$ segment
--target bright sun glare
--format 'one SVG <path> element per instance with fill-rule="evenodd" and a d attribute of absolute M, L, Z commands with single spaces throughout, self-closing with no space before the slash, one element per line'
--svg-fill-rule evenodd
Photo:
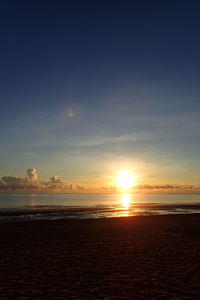
<path fill-rule="evenodd" d="M 116 183 L 117 187 L 122 188 L 122 189 L 127 190 L 131 188 L 134 184 L 135 178 L 130 172 L 126 171 L 121 171 L 117 174 Z"/>

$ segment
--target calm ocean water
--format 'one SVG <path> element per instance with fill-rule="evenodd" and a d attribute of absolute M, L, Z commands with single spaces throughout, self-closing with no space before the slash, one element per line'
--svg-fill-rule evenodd
<path fill-rule="evenodd" d="M 76 218 L 92 218 L 113 217 L 160 214 L 167 214 L 171 213 L 175 214 L 188 213 L 200 213 L 200 194 L 19 194 L 19 193 L 6 194 L 0 194 L 0 220 L 21 218 L 42 219 Z"/>

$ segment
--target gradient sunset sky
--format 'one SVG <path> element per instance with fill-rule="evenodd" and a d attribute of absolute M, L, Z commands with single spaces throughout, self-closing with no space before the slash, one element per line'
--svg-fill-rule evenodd
<path fill-rule="evenodd" d="M 63 181 L 85 184 L 109 185 L 113 183 L 113 175 L 120 170 L 129 170 L 137 176 L 138 183 L 185 183 L 195 184 L 200 182 L 200 1 L 60 1 L 7 1 L 0 2 L 0 99 L 1 103 L 0 110 L 0 176 L 9 175 L 24 177 L 26 168 L 36 168 L 39 172 L 40 179 L 46 179 L 53 175 L 59 175 Z"/>

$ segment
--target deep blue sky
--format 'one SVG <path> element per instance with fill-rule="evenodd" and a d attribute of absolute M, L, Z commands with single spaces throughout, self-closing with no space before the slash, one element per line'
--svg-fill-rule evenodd
<path fill-rule="evenodd" d="M 0 129 L 1 146 L 0 151 L 0 175 L 15 175 L 24 176 L 25 168 L 32 167 L 38 168 L 41 180 L 53 175 L 60 175 L 63 180 L 91 184 L 111 184 L 113 174 L 122 169 L 129 169 L 138 176 L 138 183 L 199 183 L 200 179 L 199 165 L 200 161 L 200 53 L 200 1 L 8 1 L 0 2 Z"/>

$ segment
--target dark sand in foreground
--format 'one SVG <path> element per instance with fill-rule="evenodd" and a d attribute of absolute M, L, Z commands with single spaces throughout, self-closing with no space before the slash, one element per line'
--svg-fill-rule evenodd
<path fill-rule="evenodd" d="M 192 215 L 174 215 L 104 219 L 74 220 L 44 221 L 9 223 L 0 224 L 0 299 L 19 299 L 23 300 L 34 299 L 147 299 L 200 299 L 200 214 Z"/>

